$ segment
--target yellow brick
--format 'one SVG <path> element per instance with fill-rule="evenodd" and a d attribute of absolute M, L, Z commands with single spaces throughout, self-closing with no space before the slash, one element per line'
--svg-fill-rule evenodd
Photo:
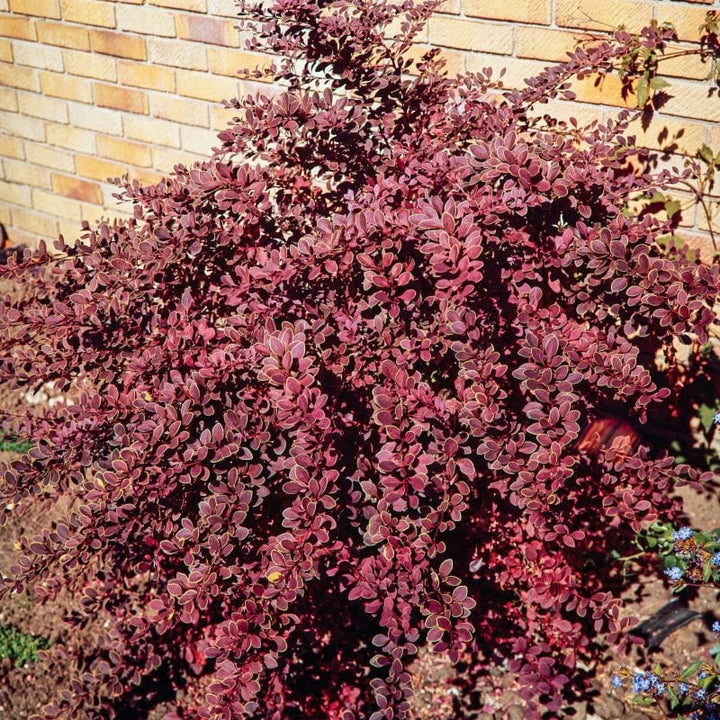
<path fill-rule="evenodd" d="M 666 57 L 662 58 L 659 67 L 659 71 L 663 76 L 688 78 L 702 81 L 706 80 L 710 70 L 710 65 L 709 61 L 703 62 L 698 55 L 694 54 L 688 55 L 681 55 L 680 53 L 690 50 L 697 50 L 697 46 L 686 44 L 680 44 L 672 43 L 667 46 Z M 668 92 L 672 93 L 672 88 L 668 88 Z M 679 54 L 677 57 L 672 57 L 673 54 Z"/>
<path fill-rule="evenodd" d="M 704 23 L 708 8 L 693 8 L 686 6 L 681 6 L 658 4 L 655 9 L 655 17 L 660 23 L 671 22 L 675 29 L 680 40 L 686 40 L 698 42 L 700 38 L 700 26 Z"/>
<path fill-rule="evenodd" d="M 18 227 L 29 232 L 48 238 L 55 238 L 57 234 L 57 220 L 43 213 L 16 208 L 12 208 L 12 222 L 13 226 Z"/>
<path fill-rule="evenodd" d="M 0 200 L 4 202 L 16 205 L 31 206 L 31 190 L 24 186 L 0 181 Z"/>
<path fill-rule="evenodd" d="M 598 0 L 556 0 L 556 21 L 558 25 L 566 27 L 576 27 L 588 30 L 610 31 L 622 25 L 630 32 L 638 32 L 652 20 L 652 6 L 642 0 L 612 0 L 612 2 L 598 2 Z"/>
<path fill-rule="evenodd" d="M 125 33 L 113 32 L 99 30 L 90 30 L 90 39 L 92 50 L 97 53 L 138 60 L 145 60 L 146 56 L 145 39 L 130 36 Z"/>
<path fill-rule="evenodd" d="M 441 57 L 446 63 L 446 70 L 451 77 L 464 73 L 466 69 L 466 54 L 461 52 L 443 49 Z M 426 46 L 418 45 L 413 45 L 404 55 L 405 58 L 411 59 L 417 63 L 422 61 L 422 57 L 430 48 Z M 409 74 L 417 74 L 417 69 L 415 65 Z"/>
<path fill-rule="evenodd" d="M 441 55 L 441 58 L 446 62 L 445 66 L 446 70 L 451 77 L 466 73 L 467 62 L 465 53 L 448 50 L 444 50 Z"/>
<path fill-rule="evenodd" d="M 551 18 L 551 5 L 550 0 L 463 0 L 463 9 L 465 14 L 472 17 L 479 17 L 484 19 L 503 20 L 514 22 L 519 22 L 549 25 Z"/>
<path fill-rule="evenodd" d="M 83 27 L 67 25 L 63 23 L 40 21 L 37 24 L 38 40 L 42 43 L 81 50 L 89 50 L 90 46 L 89 41 L 88 31 Z"/>
<path fill-rule="evenodd" d="M 81 207 L 80 202 L 60 195 L 42 190 L 36 189 L 32 191 L 32 206 L 48 214 L 68 220 L 73 220 L 80 221 L 81 217 Z"/>
<path fill-rule="evenodd" d="M 697 119 L 712 122 L 720 122 L 720 104 L 717 97 L 708 95 L 708 85 L 704 83 L 679 80 L 673 80 L 670 90 L 671 97 L 662 108 L 663 113 L 665 114 Z"/>
<path fill-rule="evenodd" d="M 3 162 L 5 170 L 5 179 L 10 182 L 16 183 L 33 187 L 50 188 L 50 177 L 49 172 L 46 168 L 39 166 L 30 164 L 24 161 L 7 159 Z"/>
<path fill-rule="evenodd" d="M 12 244 L 16 246 L 23 246 L 32 249 L 36 249 L 41 238 L 31 233 L 22 230 L 18 228 L 12 228 L 11 237 L 12 235 Z"/>
<path fill-rule="evenodd" d="M 136 143 L 111 137 L 97 136 L 97 146 L 98 154 L 104 157 L 124 162 L 126 162 L 131 165 L 149 167 L 152 163 L 151 151 L 149 147 Z"/>
<path fill-rule="evenodd" d="M 168 37 L 175 37 L 175 23 L 173 14 L 148 7 L 138 7 L 118 6 L 117 11 L 119 28 L 126 31 L 149 35 Z"/>
<path fill-rule="evenodd" d="M 120 177 L 127 171 L 126 166 L 89 156 L 81 155 L 77 155 L 75 159 L 76 161 L 77 173 L 81 176 L 105 182 L 109 178 Z"/>
<path fill-rule="evenodd" d="M 715 126 L 710 129 L 710 135 L 709 144 L 711 148 L 713 148 L 716 153 L 720 150 L 720 127 Z"/>
<path fill-rule="evenodd" d="M 221 144 L 215 131 L 202 128 L 183 127 L 180 128 L 181 142 L 182 149 L 186 151 L 207 157 L 211 154 L 212 148 L 217 147 Z"/>
<path fill-rule="evenodd" d="M 717 238 L 718 233 L 717 231 L 720 226 L 720 203 L 715 202 L 707 204 L 707 208 L 710 216 L 709 219 L 706 211 L 701 208 L 698 214 L 698 227 L 702 230 L 707 231 L 710 227 L 711 224 Z"/>
<path fill-rule="evenodd" d="M 74 172 L 75 168 L 75 164 L 73 155 L 69 153 L 65 153 L 51 148 L 43 144 L 36 144 L 28 142 L 26 146 L 26 153 L 28 161 L 42 166 L 56 169 L 70 173 Z"/>
<path fill-rule="evenodd" d="M 452 14 L 458 15 L 461 11 L 461 0 L 444 0 L 437 8 L 435 12 L 439 13 Z"/>
<path fill-rule="evenodd" d="M 511 54 L 513 47 L 512 27 L 500 25 L 490 25 L 459 19 L 447 17 L 431 17 L 429 23 L 429 41 L 432 45 L 500 54 Z"/>
<path fill-rule="evenodd" d="M 57 220 L 58 228 L 58 235 L 62 235 L 67 243 L 72 244 L 79 238 L 81 230 L 80 222 L 76 220 L 66 220 L 60 216 Z"/>
<path fill-rule="evenodd" d="M 108 56 L 73 50 L 64 50 L 63 55 L 66 72 L 72 75 L 102 80 L 113 81 L 117 81 L 117 72 L 114 58 Z"/>
<path fill-rule="evenodd" d="M 0 61 L 3 62 L 12 63 L 13 61 L 12 45 L 10 41 L 6 40 L 2 40 L 0 43 Z"/>
<path fill-rule="evenodd" d="M 597 76 L 590 76 L 580 81 L 576 80 L 572 82 L 572 89 L 576 94 L 578 101 L 587 103 L 611 105 L 619 107 L 634 108 L 637 102 L 635 95 L 631 92 L 623 98 L 622 93 L 622 82 L 618 75 L 608 75 L 598 81 Z"/>
<path fill-rule="evenodd" d="M 13 158 L 24 158 L 24 143 L 22 139 L 6 135 L 0 135 L 0 155 Z"/>
<path fill-rule="evenodd" d="M 195 70 L 207 70 L 208 65 L 205 46 L 194 43 L 183 43 L 172 41 L 148 38 L 147 43 L 150 62 L 155 64 L 168 65 L 175 68 L 181 68 Z"/>
<path fill-rule="evenodd" d="M 50 46 L 44 46 L 37 43 L 31 43 L 18 40 L 13 43 L 13 50 L 14 60 L 18 65 L 29 66 L 47 70 L 63 71 L 62 53 L 59 48 Z"/>
<path fill-rule="evenodd" d="M 175 18 L 178 38 L 216 45 L 235 47 L 240 47 L 240 38 L 234 22 L 200 15 L 179 15 Z"/>
<path fill-rule="evenodd" d="M 519 57 L 555 61 L 567 61 L 568 53 L 577 49 L 582 43 L 582 39 L 590 37 L 579 32 L 575 33 L 542 28 L 518 27 L 516 31 L 516 37 L 515 54 Z"/>
<path fill-rule="evenodd" d="M 6 86 L 35 91 L 38 91 L 40 87 L 38 77 L 38 71 L 31 68 L 23 68 L 3 63 L 0 66 L 0 86 Z"/>
<path fill-rule="evenodd" d="M 210 101 L 219 102 L 226 99 L 230 99 L 238 96 L 238 82 L 232 79 L 223 77 L 215 77 L 201 73 L 177 70 L 178 92 L 181 95 Z"/>
<path fill-rule="evenodd" d="M 211 107 L 211 126 L 218 131 L 226 129 L 238 116 L 239 110 L 232 108 L 226 108 L 220 105 Z"/>
<path fill-rule="evenodd" d="M 20 112 L 26 115 L 51 120 L 62 123 L 68 123 L 68 111 L 66 102 L 60 99 L 36 94 L 22 93 L 19 98 L 19 104 Z"/>
<path fill-rule="evenodd" d="M 46 123 L 45 130 L 47 141 L 49 145 L 73 150 L 90 154 L 95 153 L 95 134 L 87 130 L 70 127 L 69 125 L 63 125 L 52 123 Z"/>
<path fill-rule="evenodd" d="M 0 127 L 5 133 L 32 140 L 43 139 L 44 127 L 42 121 L 38 119 L 11 112 L 0 112 Z"/>
<path fill-rule="evenodd" d="M 123 125 L 126 137 L 136 140 L 144 141 L 150 143 L 178 147 L 180 146 L 180 136 L 178 124 L 162 120 L 135 115 L 127 115 L 123 117 Z"/>
<path fill-rule="evenodd" d="M 43 71 L 40 76 L 42 91 L 47 95 L 89 103 L 92 102 L 91 86 L 89 82 L 78 77 L 68 76 L 58 73 Z"/>
<path fill-rule="evenodd" d="M 155 185 L 164 179 L 164 174 L 152 170 L 134 169 L 130 175 L 131 179 L 137 179 L 142 185 Z"/>
<path fill-rule="evenodd" d="M 118 61 L 118 66 L 120 84 L 172 92 L 175 90 L 175 73 L 173 69 L 140 64 L 128 61 Z"/>
<path fill-rule="evenodd" d="M 17 112 L 18 106 L 17 91 L 12 89 L 0 87 L 0 108 L 9 112 Z"/>
<path fill-rule="evenodd" d="M 208 0 L 208 10 L 210 15 L 215 16 L 221 16 L 233 18 L 237 18 L 239 13 L 236 0 Z"/>
<path fill-rule="evenodd" d="M 95 82 L 94 89 L 95 102 L 97 106 L 141 114 L 148 114 L 148 105 L 147 96 L 145 92 L 141 90 L 135 90 L 114 85 L 109 85 Z"/>
<path fill-rule="evenodd" d="M 121 115 L 115 111 L 102 108 L 92 107 L 82 104 L 72 102 L 69 106 L 70 124 L 74 127 L 83 128 L 96 131 L 97 133 L 120 135 L 122 132 L 122 126 Z"/>
<path fill-rule="evenodd" d="M 207 12 L 207 5 L 206 0 L 149 0 L 149 4 L 153 5 L 185 11 L 194 12 L 199 12 L 203 13 Z"/>
<path fill-rule="evenodd" d="M 10 207 L 8 206 L 0 206 L 0 222 L 1 222 L 8 227 L 12 226 Z"/>
<path fill-rule="evenodd" d="M 52 187 L 55 192 L 70 198 L 86 202 L 97 204 L 101 204 L 102 200 L 102 194 L 99 187 L 96 183 L 90 182 L 71 176 L 52 173 Z"/>
<path fill-rule="evenodd" d="M 61 15 L 58 0 L 9 0 L 10 11 L 15 13 L 35 16 L 45 18 L 60 19 Z"/>
<path fill-rule="evenodd" d="M 186 151 L 180 151 L 158 147 L 153 149 L 153 169 L 163 173 L 171 173 L 177 164 L 181 164 L 187 166 L 197 159 L 207 159 L 207 152 L 204 156 L 194 155 Z"/>
<path fill-rule="evenodd" d="M 716 253 L 711 239 L 708 233 L 690 232 L 685 229 L 678 233 L 682 238 L 689 249 L 694 250 L 698 253 L 701 260 L 708 264 L 712 263 L 712 258 Z"/>
<path fill-rule="evenodd" d="M 251 95 L 257 95 L 261 94 L 266 97 L 272 98 L 276 98 L 285 92 L 285 88 L 278 85 L 250 80 L 241 80 L 238 81 L 238 91 L 232 98 L 243 97 L 247 97 Z"/>
<path fill-rule="evenodd" d="M 35 21 L 28 18 L 12 17 L 5 16 L 0 18 L 0 36 L 29 40 L 36 40 L 36 31 L 34 23 Z"/>
<path fill-rule="evenodd" d="M 646 130 L 642 126 L 642 120 L 638 119 L 629 125 L 629 133 L 636 136 L 636 145 L 658 150 L 694 155 L 699 147 L 706 141 L 706 128 L 702 125 L 683 120 L 677 120 L 656 113 Z"/>
<path fill-rule="evenodd" d="M 272 59 L 266 56 L 235 50 L 212 48 L 208 50 L 208 58 L 210 70 L 213 73 L 235 77 L 243 70 L 247 69 L 251 71 L 257 69 L 266 70 L 271 66 Z"/>
<path fill-rule="evenodd" d="M 97 0 L 61 0 L 62 6 L 63 19 L 69 22 L 75 22 L 88 25 L 112 28 L 116 28 L 115 15 L 115 9 L 110 3 Z"/>
<path fill-rule="evenodd" d="M 179 99 L 163 94 L 152 94 L 151 99 L 152 114 L 156 117 L 188 125 L 209 127 L 209 116 L 207 104 L 202 102 L 185 99 Z"/>

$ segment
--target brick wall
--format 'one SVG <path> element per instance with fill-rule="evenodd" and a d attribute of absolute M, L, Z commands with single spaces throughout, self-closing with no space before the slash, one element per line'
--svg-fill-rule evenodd
<path fill-rule="evenodd" d="M 40 237 L 53 238 L 61 231 L 69 240 L 77 236 L 81 219 L 92 220 L 128 212 L 111 195 L 117 190 L 104 180 L 127 173 L 145 183 L 157 180 L 177 163 L 205 158 L 233 113 L 221 107 L 221 100 L 262 88 L 260 84 L 236 79 L 237 69 L 267 61 L 241 50 L 234 0 L 0 0 L 0 218 L 15 243 L 35 244 Z M 707 10 L 720 6 L 712 0 L 447 0 L 431 19 L 416 53 L 429 46 L 443 47 L 451 72 L 471 71 L 487 66 L 507 68 L 506 84 L 516 84 L 548 64 L 562 60 L 587 31 L 603 31 L 620 24 L 637 31 L 653 18 L 675 23 L 680 37 L 679 49 L 696 39 Z M 703 142 L 720 149 L 720 98 L 708 97 L 707 68 L 695 58 L 679 58 L 663 67 L 672 78 L 672 99 L 646 132 L 637 127 L 639 140 L 652 148 L 673 138 L 678 150 L 693 153 Z M 552 104 L 548 110 L 563 119 L 573 115 L 582 119 L 605 116 L 624 104 L 616 77 L 609 77 L 598 87 L 590 80 L 577 85 L 578 102 Z M 685 231 L 704 244 L 704 220 L 687 200 L 688 211 Z"/>

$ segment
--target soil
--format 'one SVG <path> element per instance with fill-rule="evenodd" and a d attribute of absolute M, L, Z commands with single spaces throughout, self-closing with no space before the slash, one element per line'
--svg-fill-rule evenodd
<path fill-rule="evenodd" d="M 591 701 L 578 702 L 560 712 L 560 716 L 569 720 L 645 720 L 658 714 L 633 704 L 629 694 L 611 689 L 609 678 L 622 667 L 646 670 L 657 663 L 667 668 L 681 668 L 700 657 L 707 658 L 714 637 L 708 629 L 713 621 L 720 618 L 720 605 L 716 602 L 717 592 L 705 588 L 689 605 L 703 616 L 666 638 L 659 649 L 650 652 L 643 647 L 636 648 L 630 656 L 611 660 L 596 669 Z M 512 676 L 501 667 L 492 669 L 470 695 L 459 692 L 457 672 L 446 658 L 422 651 L 412 667 L 416 692 L 413 702 L 412 720 L 521 720 L 523 706 L 515 688 Z M 9 661 L 0 662 L 0 719 L 5 720 L 26 720 L 39 711 L 67 682 L 72 669 L 55 660 L 42 659 L 22 667 L 13 667 Z M 14 595 L 4 600 L 0 606 L 0 624 L 14 626 L 26 633 L 62 641 L 64 630 L 63 618 L 73 609 L 72 599 L 65 597 L 39 607 L 27 595 Z M 625 599 L 626 612 L 642 620 L 651 616 L 672 598 L 667 585 L 660 577 L 639 577 Z M 697 528 L 709 529 L 720 526 L 720 500 L 717 494 L 702 494 L 682 489 L 689 524 Z M 15 544 L 22 535 L 31 534 L 52 518 L 28 514 L 0 529 L 0 570 L 7 575 L 15 552 Z M 156 707 L 146 718 L 124 718 L 120 720 L 162 720 L 163 715 L 172 709 L 168 704 Z M 8 454 L 0 453 L 0 462 L 8 459 Z"/>

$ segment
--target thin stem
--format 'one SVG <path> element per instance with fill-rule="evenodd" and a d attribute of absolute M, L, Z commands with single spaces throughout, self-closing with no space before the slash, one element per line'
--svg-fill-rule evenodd
<path fill-rule="evenodd" d="M 714 248 L 716 252 L 718 248 L 714 232 L 712 226 L 712 214 L 706 202 L 704 193 L 691 183 L 685 180 L 678 180 L 677 183 L 686 186 L 694 193 L 696 200 L 701 206 L 708 222 L 708 232 Z"/>

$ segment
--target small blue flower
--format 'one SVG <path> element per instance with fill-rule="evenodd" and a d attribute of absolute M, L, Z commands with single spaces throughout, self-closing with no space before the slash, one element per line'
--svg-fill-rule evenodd
<path fill-rule="evenodd" d="M 712 557 L 711 561 L 713 566 L 716 567 L 720 567 L 720 552 L 715 552 Z"/>
<path fill-rule="evenodd" d="M 665 692 L 666 688 L 666 684 L 658 681 L 654 685 L 655 692 L 656 692 L 658 696 L 662 696 Z"/>
<path fill-rule="evenodd" d="M 634 693 L 638 694 L 649 691 L 652 685 L 651 679 L 644 674 L 640 673 L 633 677 L 632 685 L 632 689 Z"/>
<path fill-rule="evenodd" d="M 615 674 L 613 675 L 612 675 L 610 680 L 612 687 L 617 688 L 618 688 L 622 687 L 623 683 L 622 678 Z"/>
<path fill-rule="evenodd" d="M 716 411 L 714 414 L 713 419 L 713 423 L 716 424 L 720 424 L 720 411 Z"/>
<path fill-rule="evenodd" d="M 715 633 L 720 633 L 720 621 L 714 621 L 712 625 L 712 631 Z"/>
<path fill-rule="evenodd" d="M 706 694 L 706 690 L 704 689 L 699 689 L 694 693 L 694 697 L 699 700 L 703 700 L 705 698 Z"/>
<path fill-rule="evenodd" d="M 680 581 L 682 579 L 683 573 L 682 569 L 678 567 L 672 567 L 665 570 L 665 574 L 668 578 L 674 582 Z"/>
<path fill-rule="evenodd" d="M 684 695 L 690 690 L 690 686 L 684 682 L 680 682 L 677 687 L 677 690 L 679 694 Z"/>
<path fill-rule="evenodd" d="M 672 537 L 674 541 L 685 540 L 691 538 L 693 534 L 693 530 L 689 527 L 685 527 L 673 532 Z"/>

